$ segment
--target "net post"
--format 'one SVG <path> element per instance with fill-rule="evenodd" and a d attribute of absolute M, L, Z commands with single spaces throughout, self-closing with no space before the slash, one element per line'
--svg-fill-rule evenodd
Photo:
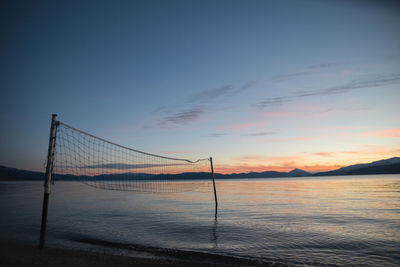
<path fill-rule="evenodd" d="M 214 194 L 215 204 L 215 210 L 217 213 L 218 203 L 216 189 L 215 181 L 215 177 L 212 158 L 211 156 L 210 158 L 211 172 L 213 183 Z"/>
<path fill-rule="evenodd" d="M 40 242 L 39 246 L 41 249 L 44 248 L 45 242 L 46 230 L 47 216 L 48 208 L 48 204 L 50 192 L 52 173 L 53 175 L 54 156 L 56 140 L 56 132 L 58 124 L 57 118 L 57 114 L 52 114 L 49 143 L 47 159 L 45 178 L 44 189 L 44 194 L 42 212 L 41 230 L 40 235 Z"/>

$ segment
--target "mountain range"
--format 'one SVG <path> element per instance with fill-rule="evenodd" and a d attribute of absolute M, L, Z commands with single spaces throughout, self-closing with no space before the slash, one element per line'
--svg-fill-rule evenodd
<path fill-rule="evenodd" d="M 270 178 L 293 177 L 320 176 L 352 175 L 386 174 L 400 174 L 400 156 L 387 159 L 381 160 L 368 163 L 351 165 L 327 172 L 312 173 L 299 169 L 295 169 L 289 172 L 280 172 L 274 171 L 256 172 L 224 174 L 216 173 L 215 175 L 216 179 L 252 178 Z M 17 169 L 0 166 L 0 180 L 44 180 L 44 173 Z M 76 180 L 80 178 L 85 178 L 86 180 L 107 179 L 111 180 L 119 178 L 122 174 L 113 174 L 109 175 L 102 175 L 94 177 L 80 177 L 69 175 L 57 175 L 55 176 L 57 180 Z M 209 173 L 181 173 L 183 174 L 168 175 L 168 178 L 185 179 L 209 179 Z M 147 177 L 151 179 L 161 179 L 165 178 L 165 174 L 154 175 L 148 174 L 141 174 L 142 177 Z"/>

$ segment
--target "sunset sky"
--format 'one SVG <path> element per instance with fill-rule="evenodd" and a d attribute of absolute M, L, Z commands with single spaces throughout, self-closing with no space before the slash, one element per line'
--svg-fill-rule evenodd
<path fill-rule="evenodd" d="M 0 59 L 1 112 L 0 165 L 18 168 L 43 171 L 46 159 L 51 113 L 57 113 L 60 120 L 75 127 L 126 146 L 156 154 L 193 159 L 213 156 L 216 171 L 223 173 L 272 170 L 287 171 L 298 168 L 313 172 L 335 169 L 342 166 L 400 156 L 400 3 L 396 1 L 217 1 L 4 1 L 0 5 L 1 44 Z"/>

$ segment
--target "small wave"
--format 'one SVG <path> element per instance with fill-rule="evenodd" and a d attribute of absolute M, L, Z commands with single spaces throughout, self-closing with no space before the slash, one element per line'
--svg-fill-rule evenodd
<path fill-rule="evenodd" d="M 155 256 L 162 257 L 172 258 L 184 261 L 189 259 L 189 260 L 194 262 L 215 263 L 219 263 L 241 265 L 252 265 L 275 266 L 288 266 L 288 265 L 271 261 L 269 262 L 262 260 L 247 259 L 242 257 L 224 255 L 204 252 L 192 251 L 176 249 L 164 248 L 135 244 L 123 243 L 105 240 L 98 239 L 89 237 L 78 237 L 71 240 L 78 242 L 106 247 L 129 250 L 133 250 L 139 252 L 144 252 L 149 253 Z"/>

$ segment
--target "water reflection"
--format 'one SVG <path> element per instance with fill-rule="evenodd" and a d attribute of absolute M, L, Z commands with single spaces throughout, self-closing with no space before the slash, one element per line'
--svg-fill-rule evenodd
<path fill-rule="evenodd" d="M 217 248 L 218 244 L 218 234 L 217 230 L 218 224 L 218 210 L 219 209 L 215 208 L 215 212 L 214 221 L 212 228 L 212 238 L 213 248 Z"/>
<path fill-rule="evenodd" d="M 85 244 L 75 242 L 76 236 L 88 236 L 105 244 L 134 244 L 133 248 L 163 248 L 205 252 L 221 255 L 231 255 L 266 261 L 282 262 L 303 265 L 378 265 L 387 266 L 397 262 L 400 257 L 400 176 L 341 177 L 284 179 L 217 180 L 219 210 L 215 209 L 212 187 L 204 186 L 193 192 L 162 194 L 141 194 L 126 192 L 100 190 L 77 183 L 60 182 L 56 184 L 51 195 L 48 227 L 49 244 L 86 249 Z M 0 235 L 4 237 L 8 235 L 33 235 L 36 242 L 39 231 L 42 192 L 42 183 L 23 187 L 13 186 L 8 190 L 0 186 L 0 213 L 8 216 L 0 220 L 3 231 Z"/>

